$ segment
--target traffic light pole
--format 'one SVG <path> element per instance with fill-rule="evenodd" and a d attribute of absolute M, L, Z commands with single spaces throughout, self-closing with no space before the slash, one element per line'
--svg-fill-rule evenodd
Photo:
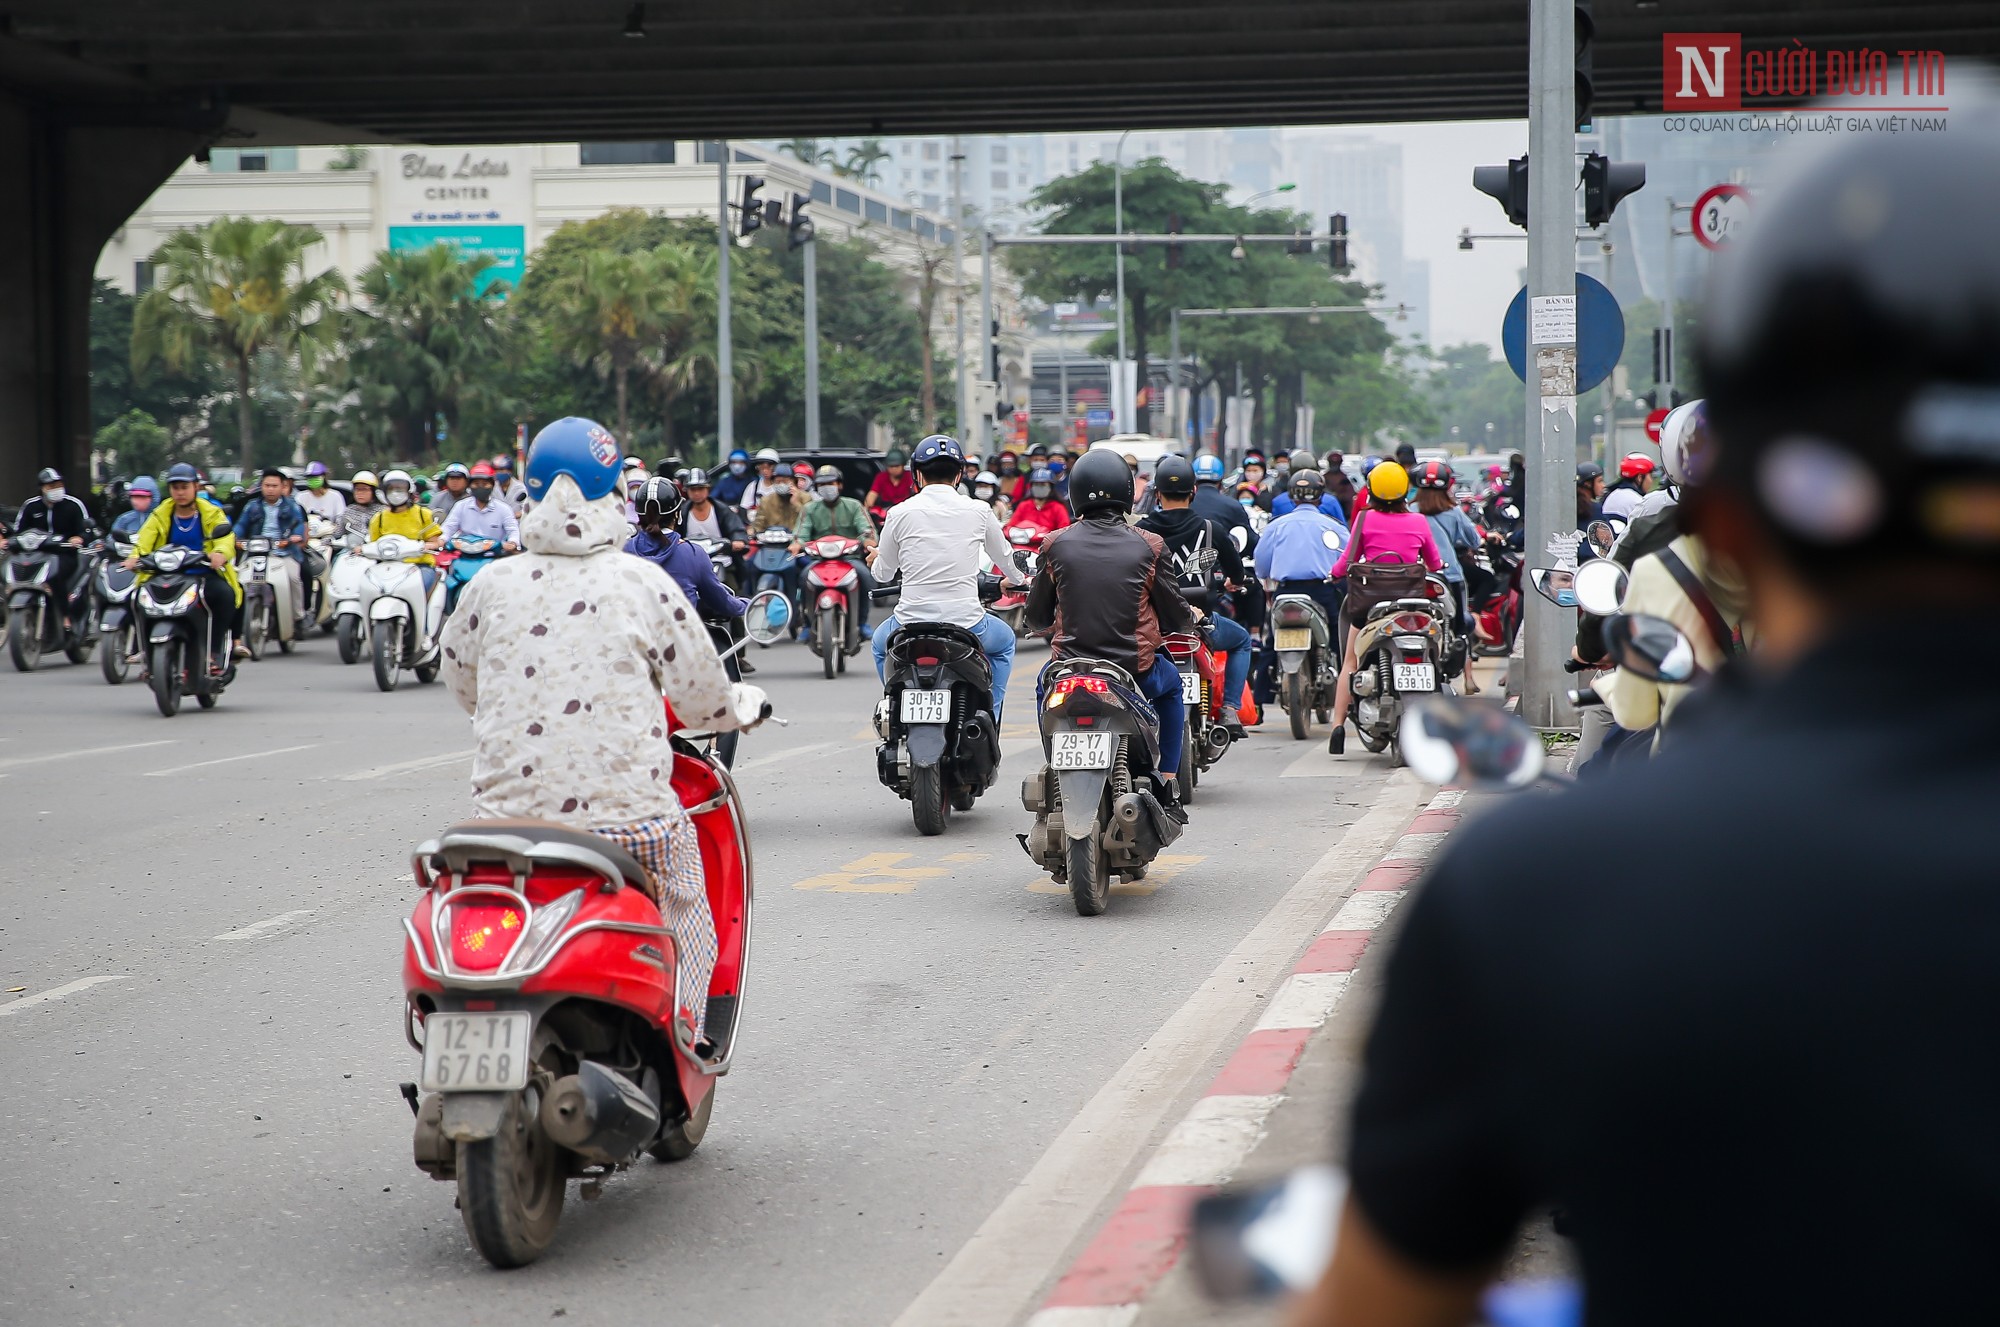
<path fill-rule="evenodd" d="M 952 271 L 955 325 L 955 355 L 956 415 L 954 432 L 962 444 L 967 435 L 966 427 L 969 417 L 969 383 L 966 375 L 965 356 L 966 347 L 963 278 L 963 238 L 962 169 L 965 158 L 959 138 L 953 138 L 951 161 L 952 183 Z"/>
<path fill-rule="evenodd" d="M 997 375 L 993 372 L 997 360 L 993 321 L 992 294 L 993 235 L 982 227 L 980 321 L 980 344 L 982 348 L 980 381 L 995 381 L 997 392 Z M 987 456 L 991 442 L 994 416 L 992 410 L 980 410 L 976 412 L 975 451 L 982 459 Z"/>
<path fill-rule="evenodd" d="M 1526 430 L 1525 555 L 1531 565 L 1548 557 L 1546 550 L 1558 532 L 1575 531 L 1574 470 L 1577 460 L 1577 387 L 1575 221 L 1575 0 L 1531 0 L 1529 160 L 1537 164 L 1528 179 L 1529 295 Z M 1574 632 L 1575 614 L 1535 595 L 1527 597 L 1518 713 L 1530 724 L 1541 729 L 1573 727 L 1575 714 L 1564 698 L 1563 662 L 1568 656 Z"/>
<path fill-rule="evenodd" d="M 734 447 L 730 267 L 731 249 L 733 244 L 729 191 L 729 143 L 724 139 L 718 143 L 718 309 L 717 340 L 718 462 L 723 461 Z"/>
<path fill-rule="evenodd" d="M 821 446 L 819 374 L 819 344 L 816 269 L 816 240 L 808 239 L 803 245 L 805 396 L 805 445 L 808 452 L 818 452 Z"/>

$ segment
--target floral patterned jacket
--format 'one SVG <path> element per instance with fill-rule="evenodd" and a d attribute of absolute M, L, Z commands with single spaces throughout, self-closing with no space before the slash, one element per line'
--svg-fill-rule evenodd
<path fill-rule="evenodd" d="M 480 816 L 541 817 L 587 827 L 634 824 L 659 817 L 680 818 L 661 697 L 670 698 L 685 723 L 708 730 L 729 730 L 755 723 L 765 700 L 760 688 L 729 682 L 702 622 L 679 587 L 659 566 L 621 551 L 628 533 L 621 494 L 589 503 L 565 475 L 552 484 L 548 496 L 520 521 L 524 554 L 495 562 L 467 586 L 443 634 L 443 674 L 456 700 L 472 717 L 476 743 L 472 792 Z"/>

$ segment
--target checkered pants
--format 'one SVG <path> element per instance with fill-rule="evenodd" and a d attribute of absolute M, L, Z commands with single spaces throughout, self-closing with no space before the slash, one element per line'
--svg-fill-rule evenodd
<path fill-rule="evenodd" d="M 683 816 L 660 817 L 630 825 L 594 827 L 589 831 L 614 842 L 631 854 L 653 877 L 662 914 L 675 939 L 677 955 L 676 1003 L 690 1014 L 698 1039 L 702 1032 L 709 985 L 718 956 L 716 929 L 706 892 L 698 837 L 692 822 Z"/>

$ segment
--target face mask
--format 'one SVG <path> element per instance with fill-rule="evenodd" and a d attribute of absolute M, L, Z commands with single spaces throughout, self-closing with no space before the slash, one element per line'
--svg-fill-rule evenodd
<path fill-rule="evenodd" d="M 983 501 L 991 502 L 995 496 L 995 491 L 988 485 L 976 485 L 974 491 L 974 496 Z"/>
<path fill-rule="evenodd" d="M 1031 484 L 1030 489 L 1032 498 L 1037 501 L 1046 501 L 1050 496 L 1053 487 L 1048 484 Z"/>
<path fill-rule="evenodd" d="M 771 492 L 781 496 L 788 496 L 792 490 L 789 480 L 774 480 L 771 485 Z"/>
<path fill-rule="evenodd" d="M 840 488 L 836 485 L 821 485 L 816 487 L 815 491 L 821 499 L 829 503 L 836 502 L 840 495 Z"/>
<path fill-rule="evenodd" d="M 388 505 L 394 507 L 401 507 L 410 502 L 411 498 L 409 491 L 403 489 L 393 488 L 386 491 L 385 498 Z"/>
<path fill-rule="evenodd" d="M 59 502 L 66 496 L 66 488 L 60 484 L 43 489 L 43 496 L 45 501 L 51 504 Z"/>
<path fill-rule="evenodd" d="M 1239 496 L 1239 502 L 1242 507 L 1249 508 L 1255 506 L 1255 500 L 1251 495 L 1245 494 Z"/>
<path fill-rule="evenodd" d="M 474 484 L 468 489 L 472 497 L 483 505 L 489 501 L 494 491 L 494 486 L 490 484 Z"/>
<path fill-rule="evenodd" d="M 730 461 L 727 468 L 732 475 L 740 476 L 745 473 L 747 467 L 745 463 L 740 461 Z"/>

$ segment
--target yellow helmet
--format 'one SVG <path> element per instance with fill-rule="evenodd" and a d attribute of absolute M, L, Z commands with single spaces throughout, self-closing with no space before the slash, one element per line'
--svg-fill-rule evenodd
<path fill-rule="evenodd" d="M 1406 497 L 1410 487 L 1409 475 L 1404 467 L 1394 461 L 1383 461 L 1370 470 L 1367 481 L 1371 495 L 1384 501 L 1393 501 Z"/>

